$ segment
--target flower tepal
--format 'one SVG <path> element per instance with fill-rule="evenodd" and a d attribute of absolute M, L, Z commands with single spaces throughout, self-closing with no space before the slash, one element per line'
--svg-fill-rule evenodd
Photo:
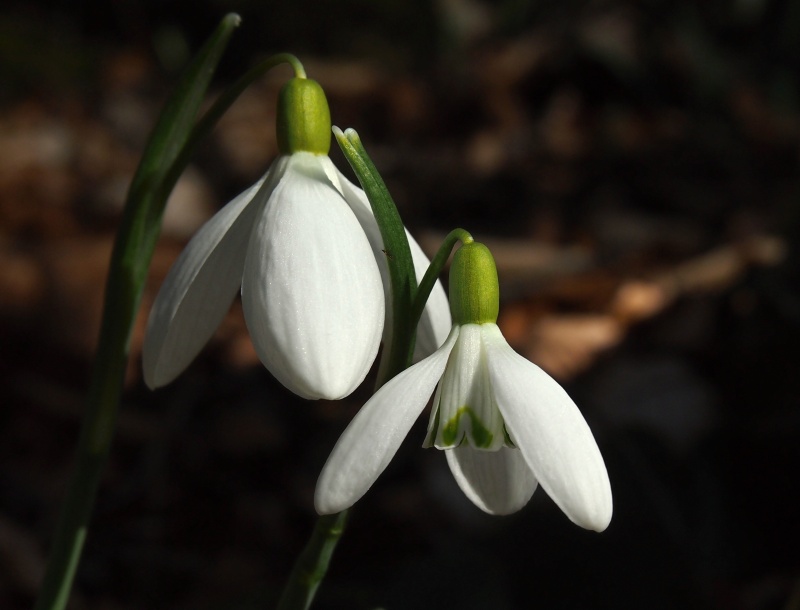
<path fill-rule="evenodd" d="M 454 323 L 448 339 L 435 353 L 391 379 L 367 402 L 342 435 L 322 471 L 317 486 L 315 501 L 317 510 L 323 514 L 341 511 L 359 500 L 385 468 L 436 389 L 425 444 L 444 450 L 451 470 L 460 488 L 475 505 L 491 514 L 509 514 L 525 506 L 539 484 L 571 520 L 582 527 L 599 531 L 605 530 L 612 516 L 611 490 L 604 462 L 591 432 L 576 405 L 559 384 L 537 366 L 517 354 L 506 342 L 496 324 L 499 300 L 496 267 L 489 251 L 481 244 L 468 243 L 456 253 L 450 275 L 450 305 Z"/>
<path fill-rule="evenodd" d="M 324 94 L 316 82 L 295 77 L 281 91 L 278 112 L 278 140 L 282 154 L 258 183 L 230 202 L 194 236 L 169 273 L 155 301 L 148 324 L 143 355 L 145 380 L 152 388 L 164 385 L 181 373 L 210 338 L 241 287 L 246 322 L 260 360 L 281 383 L 301 397 L 336 399 L 350 394 L 365 377 L 377 353 L 384 322 L 384 298 L 380 275 L 367 237 L 343 195 L 339 175 L 327 155 L 330 144 L 330 116 Z"/>

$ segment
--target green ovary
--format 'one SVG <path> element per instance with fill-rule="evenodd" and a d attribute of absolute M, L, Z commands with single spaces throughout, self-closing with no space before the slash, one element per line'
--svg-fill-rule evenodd
<path fill-rule="evenodd" d="M 441 438 L 445 445 L 456 446 L 460 443 L 461 439 L 459 438 L 461 429 L 460 422 L 462 416 L 468 416 L 470 420 L 470 433 L 467 435 L 468 439 L 475 448 L 489 448 L 495 436 L 490 431 L 481 421 L 472 409 L 466 405 L 458 409 L 453 417 L 444 423 L 441 432 Z"/>

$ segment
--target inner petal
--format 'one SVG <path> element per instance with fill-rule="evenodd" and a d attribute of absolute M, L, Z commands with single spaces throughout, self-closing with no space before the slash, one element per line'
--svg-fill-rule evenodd
<path fill-rule="evenodd" d="M 507 444 L 504 422 L 493 396 L 485 353 L 482 345 L 480 326 L 475 324 L 462 325 L 455 347 L 450 355 L 445 372 L 440 383 L 435 397 L 425 446 L 434 446 L 440 449 L 448 449 L 464 445 L 477 449 L 495 451 Z"/>

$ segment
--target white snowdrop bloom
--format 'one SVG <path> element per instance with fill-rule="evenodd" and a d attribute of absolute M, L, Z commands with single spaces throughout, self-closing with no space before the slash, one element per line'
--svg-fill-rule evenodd
<path fill-rule="evenodd" d="M 279 157 L 262 180 L 225 206 L 193 237 L 167 276 L 151 311 L 143 352 L 145 381 L 153 388 L 168 383 L 187 367 L 217 328 L 240 288 L 245 318 L 255 348 L 263 364 L 283 385 L 302 397 L 335 399 L 348 395 L 362 382 L 377 354 L 384 322 L 384 296 L 379 272 L 365 233 L 337 188 L 335 168 L 328 157 L 305 151 Z"/>
<path fill-rule="evenodd" d="M 450 468 L 460 488 L 475 505 L 490 514 L 510 514 L 524 507 L 539 484 L 574 523 L 600 532 L 608 526 L 612 513 L 612 495 L 604 462 L 592 434 L 581 413 L 562 387 L 541 369 L 515 352 L 505 340 L 496 324 L 498 305 L 497 275 L 491 255 L 484 245 L 472 243 L 462 246 L 454 257 L 450 278 L 450 301 L 454 324 L 446 341 L 435 353 L 389 380 L 362 408 L 340 438 L 323 469 L 317 485 L 315 503 L 319 514 L 335 513 L 350 507 L 366 492 L 384 470 L 435 391 L 425 445 L 444 450 Z"/>
<path fill-rule="evenodd" d="M 330 143 L 330 117 L 323 91 L 313 80 L 295 78 L 281 92 L 278 111 L 278 142 L 282 153 L 262 179 L 222 208 L 191 240 L 169 272 L 150 312 L 143 351 L 144 378 L 151 389 L 167 384 L 184 371 L 214 333 L 241 288 L 245 319 L 256 350 L 265 367 L 285 386 L 302 397 L 336 399 L 348 395 L 362 382 L 375 358 L 383 330 L 386 302 L 382 278 L 387 272 L 380 234 L 364 193 L 340 174 L 327 155 Z M 441 285 L 437 286 L 420 322 L 420 344 L 430 353 L 442 343 L 450 326 L 450 315 Z M 409 239 L 417 273 L 420 278 L 429 264 L 417 243 Z"/>

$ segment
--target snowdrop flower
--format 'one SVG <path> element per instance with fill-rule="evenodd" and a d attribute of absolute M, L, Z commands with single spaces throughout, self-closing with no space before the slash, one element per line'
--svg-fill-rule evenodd
<path fill-rule="evenodd" d="M 143 370 L 146 383 L 153 389 L 169 383 L 187 367 L 211 337 L 241 288 L 245 321 L 257 352 L 264 365 L 283 385 L 304 398 L 339 399 L 351 393 L 365 377 L 377 353 L 385 320 L 386 261 L 378 228 L 363 191 L 348 181 L 329 160 L 331 122 L 327 102 L 320 86 L 310 79 L 294 78 L 281 90 L 277 115 L 277 137 L 281 153 L 264 177 L 221 209 L 191 240 L 168 274 L 150 313 L 143 351 Z M 443 288 L 439 284 L 420 323 L 419 343 L 427 356 L 445 340 L 451 321 Z M 417 244 L 409 240 L 419 278 L 429 263 Z"/>
<path fill-rule="evenodd" d="M 164 386 L 184 370 L 210 338 L 241 288 L 245 319 L 258 356 L 269 371 L 290 390 L 307 399 L 338 399 L 351 393 L 365 377 L 377 353 L 384 323 L 384 297 L 379 273 L 367 237 L 342 194 L 336 170 L 327 155 L 330 144 L 330 115 L 323 91 L 315 81 L 295 77 L 281 91 L 278 110 L 278 140 L 281 154 L 260 181 L 226 205 L 195 235 L 168 274 L 150 313 L 143 354 L 145 380 L 150 387 Z"/>
<path fill-rule="evenodd" d="M 581 413 L 562 387 L 542 370 L 513 351 L 496 325 L 499 298 L 496 267 L 487 247 L 474 242 L 463 245 L 455 255 L 450 274 L 450 303 L 454 324 L 446 341 L 435 353 L 391 379 L 365 404 L 340 438 L 323 469 L 316 488 L 315 505 L 320 515 L 338 512 L 350 507 L 368 490 L 389 463 L 436 388 L 425 445 L 444 450 L 450 468 L 460 488 L 475 505 L 489 514 L 510 514 L 524 507 L 539 484 L 574 523 L 600 532 L 608 526 L 612 513 L 612 497 L 605 465 L 592 434 Z"/>

